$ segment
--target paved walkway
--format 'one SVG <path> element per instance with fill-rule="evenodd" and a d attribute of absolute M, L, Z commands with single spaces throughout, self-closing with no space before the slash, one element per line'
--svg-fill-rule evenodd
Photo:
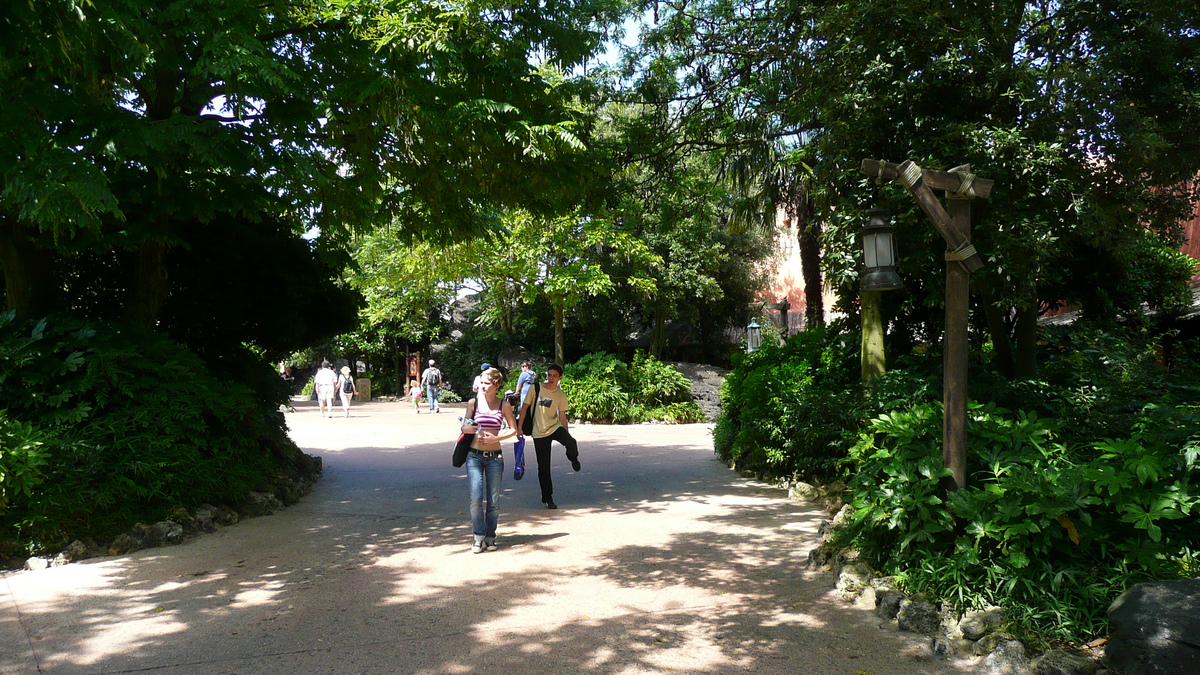
<path fill-rule="evenodd" d="M 313 493 L 289 509 L 169 547 L 38 571 L 7 574 L 0 581 L 0 673 L 328 673 L 513 674 L 758 673 L 876 675 L 962 673 L 965 667 L 927 659 L 926 639 L 880 628 L 870 614 L 832 599 L 830 575 L 808 571 L 803 564 L 823 513 L 787 500 L 783 491 L 739 477 L 714 458 L 709 426 L 578 426 L 583 471 L 574 474 L 556 445 L 556 511 L 542 510 L 530 451 L 530 475 L 517 483 L 506 466 L 498 552 L 471 554 L 464 471 L 448 463 L 459 411 L 414 415 L 411 405 L 374 403 L 354 407 L 351 418 L 322 418 L 309 406 L 287 416 L 295 440 L 324 459 L 326 472 Z"/>

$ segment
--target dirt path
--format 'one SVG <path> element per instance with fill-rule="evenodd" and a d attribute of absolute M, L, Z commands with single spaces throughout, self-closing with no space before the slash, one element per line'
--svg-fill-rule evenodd
<path fill-rule="evenodd" d="M 326 474 L 313 493 L 294 507 L 174 546 L 39 571 L 6 574 L 0 582 L 0 673 L 322 673 L 523 674 L 746 673 L 907 675 L 969 673 L 968 665 L 928 660 L 927 638 L 880 629 L 872 615 L 834 600 L 829 575 L 808 571 L 803 564 L 823 514 L 787 500 L 783 491 L 740 478 L 714 459 L 709 426 L 577 427 L 583 472 L 573 473 L 556 445 L 555 484 L 559 511 L 542 510 L 531 451 L 529 476 L 514 482 L 507 460 L 498 551 L 472 555 L 464 472 L 448 465 L 458 411 L 416 415 L 408 404 L 375 403 L 354 407 L 352 418 L 322 418 L 309 406 L 287 416 L 294 438 L 305 450 L 324 456 Z"/>

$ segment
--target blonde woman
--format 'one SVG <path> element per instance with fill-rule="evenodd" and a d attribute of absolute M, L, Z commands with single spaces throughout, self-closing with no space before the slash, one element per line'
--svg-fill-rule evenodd
<path fill-rule="evenodd" d="M 514 436 L 517 428 L 511 404 L 498 394 L 503 378 L 498 369 L 490 368 L 481 373 L 479 391 L 468 406 L 462 427 L 463 433 L 475 435 L 466 459 L 469 494 L 469 505 L 474 538 L 472 549 L 473 554 L 496 550 L 496 532 L 498 521 L 498 505 L 504 468 L 501 441 Z M 501 434 L 502 420 L 507 422 L 509 429 Z"/>
<path fill-rule="evenodd" d="M 340 395 L 345 417 L 349 418 L 350 401 L 352 396 L 357 394 L 356 386 L 350 374 L 351 372 L 349 366 L 343 366 L 336 383 L 337 391 Z"/>

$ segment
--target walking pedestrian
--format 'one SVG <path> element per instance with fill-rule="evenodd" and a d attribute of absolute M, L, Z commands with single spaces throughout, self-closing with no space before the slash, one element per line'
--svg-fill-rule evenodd
<path fill-rule="evenodd" d="M 475 434 L 466 458 L 469 495 L 469 506 L 473 535 L 472 553 L 496 550 L 496 534 L 498 522 L 498 501 L 500 497 L 504 467 L 501 441 L 518 433 L 511 403 L 499 395 L 502 376 L 497 369 L 491 368 L 481 373 L 480 390 L 468 406 L 462 428 L 462 433 Z M 507 422 L 509 429 L 501 434 L 502 422 Z"/>
<path fill-rule="evenodd" d="M 333 399 L 337 383 L 337 377 L 332 368 L 332 364 L 327 360 L 323 360 L 320 368 L 314 377 L 314 383 L 319 405 L 320 415 L 332 417 L 333 411 Z"/>
<path fill-rule="evenodd" d="M 488 362 L 481 363 L 480 374 L 475 377 L 473 381 L 472 390 L 475 394 L 480 391 L 481 381 L 484 372 L 485 372 L 492 367 Z"/>
<path fill-rule="evenodd" d="M 537 372 L 532 369 L 532 363 L 528 361 L 524 361 L 521 365 L 521 372 L 517 380 L 518 405 L 525 400 L 529 390 L 537 380 Z"/>
<path fill-rule="evenodd" d="M 438 393 L 440 385 L 442 381 L 442 374 L 435 364 L 435 360 L 431 359 L 428 362 L 428 366 L 424 371 L 421 377 L 421 382 L 425 386 L 428 401 L 429 411 L 432 413 L 440 413 L 440 404 L 438 398 Z"/>
<path fill-rule="evenodd" d="M 422 396 L 422 390 L 415 379 L 409 381 L 409 394 L 414 405 L 415 412 L 419 415 L 420 409 L 420 400 Z"/>
<path fill-rule="evenodd" d="M 344 412 L 345 417 L 349 418 L 350 401 L 353 396 L 357 395 L 356 385 L 351 376 L 351 369 L 347 366 L 342 366 L 341 373 L 337 380 L 336 389 L 339 394 Z"/>
<path fill-rule="evenodd" d="M 551 472 L 551 442 L 556 441 L 565 447 L 567 458 L 575 472 L 581 471 L 577 441 L 569 434 L 566 413 L 569 403 L 559 385 L 563 370 L 559 364 L 551 364 L 547 369 L 547 378 L 544 384 L 531 388 L 527 398 L 522 402 L 518 429 L 522 429 L 527 417 L 532 415 L 533 422 L 532 429 L 542 501 L 546 509 L 558 509 L 553 497 L 553 484 Z"/>

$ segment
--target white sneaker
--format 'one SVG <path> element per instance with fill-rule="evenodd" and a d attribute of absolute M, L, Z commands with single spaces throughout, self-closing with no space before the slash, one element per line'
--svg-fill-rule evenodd
<path fill-rule="evenodd" d="M 485 546 L 483 542 L 475 542 L 470 550 L 474 554 L 479 554 L 485 551 Z"/>

